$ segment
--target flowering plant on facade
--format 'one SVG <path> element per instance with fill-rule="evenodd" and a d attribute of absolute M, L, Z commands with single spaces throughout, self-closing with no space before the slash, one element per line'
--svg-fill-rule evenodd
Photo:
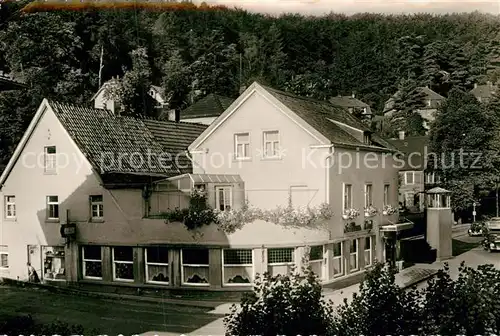
<path fill-rule="evenodd" d="M 290 204 L 285 207 L 278 206 L 276 209 L 262 211 L 260 219 L 280 225 L 291 227 L 300 227 L 311 228 L 317 226 L 321 222 L 329 219 L 333 216 L 333 212 L 328 204 L 324 203 L 315 207 L 305 207 L 295 208 Z"/>
<path fill-rule="evenodd" d="M 247 201 L 241 209 L 233 209 L 225 211 L 218 210 L 214 210 L 214 214 L 216 219 L 215 221 L 221 231 L 228 233 L 233 233 L 238 230 L 242 228 L 245 224 L 250 223 L 257 219 L 261 218 L 261 211 L 257 209 L 250 206 Z"/>
<path fill-rule="evenodd" d="M 378 209 L 371 205 L 367 207 L 366 206 L 364 210 L 365 216 L 366 217 L 370 217 L 374 216 L 378 213 Z"/>
<path fill-rule="evenodd" d="M 385 205 L 383 209 L 383 215 L 391 215 L 395 213 L 396 213 L 396 208 L 395 208 L 390 205 Z"/>
<path fill-rule="evenodd" d="M 361 214 L 360 213 L 357 209 L 352 208 L 350 209 L 345 209 L 342 216 L 345 219 L 352 219 L 357 217 Z"/>

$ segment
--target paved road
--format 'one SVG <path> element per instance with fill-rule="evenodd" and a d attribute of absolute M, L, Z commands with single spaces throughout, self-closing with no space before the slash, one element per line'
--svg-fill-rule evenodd
<path fill-rule="evenodd" d="M 116 335 L 121 334 L 125 335 L 140 334 L 151 330 L 164 331 L 175 333 L 189 333 L 206 325 L 222 316 L 207 313 L 211 308 L 201 308 L 144 302 L 109 300 L 52 293 L 41 289 L 25 289 L 0 286 L 0 316 L 17 314 L 21 315 L 30 314 L 38 321 L 45 323 L 51 322 L 56 319 L 73 324 L 81 324 L 86 331 L 97 330 L 100 334 L 109 335 Z"/>

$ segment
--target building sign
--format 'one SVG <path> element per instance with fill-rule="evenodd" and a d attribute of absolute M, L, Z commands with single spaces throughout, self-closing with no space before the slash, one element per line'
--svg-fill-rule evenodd
<path fill-rule="evenodd" d="M 62 237 L 65 238 L 71 238 L 76 236 L 76 224 L 62 224 L 61 227 L 60 232 Z"/>

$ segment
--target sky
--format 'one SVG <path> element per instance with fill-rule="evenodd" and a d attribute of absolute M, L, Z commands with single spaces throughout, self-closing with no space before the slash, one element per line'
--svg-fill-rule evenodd
<path fill-rule="evenodd" d="M 206 0 L 207 3 L 225 5 L 230 7 L 235 6 L 251 11 L 271 14 L 294 13 L 299 13 L 307 15 L 322 15 L 332 12 L 351 14 L 368 12 L 377 13 L 397 14 L 402 13 L 428 13 L 443 14 L 457 12 L 469 12 L 478 11 L 493 14 L 500 14 L 500 0 L 489 1 L 467 0 L 442 0 L 438 1 L 430 0 Z"/>

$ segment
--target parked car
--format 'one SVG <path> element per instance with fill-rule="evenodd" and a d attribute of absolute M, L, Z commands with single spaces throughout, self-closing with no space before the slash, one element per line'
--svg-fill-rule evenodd
<path fill-rule="evenodd" d="M 483 245 L 484 249 L 491 252 L 496 251 L 500 251 L 500 218 L 494 217 L 486 222 L 486 224 L 483 230 L 483 234 L 485 235 L 485 239 L 483 241 Z"/>
<path fill-rule="evenodd" d="M 476 223 L 472 223 L 471 226 L 468 231 L 468 235 L 472 237 L 473 236 L 482 236 L 485 231 L 485 223 L 483 222 L 474 222 Z"/>

